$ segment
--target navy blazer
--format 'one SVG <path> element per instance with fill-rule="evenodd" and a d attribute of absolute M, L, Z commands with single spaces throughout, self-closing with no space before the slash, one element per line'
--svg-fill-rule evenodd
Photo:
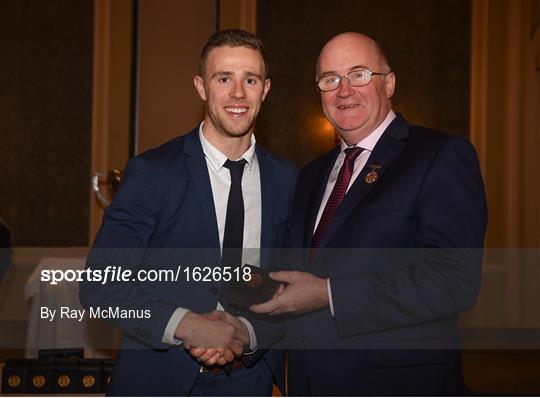
<path fill-rule="evenodd" d="M 330 280 L 334 317 L 328 308 L 287 321 L 289 357 L 289 392 L 293 395 L 423 395 L 458 394 L 462 385 L 457 314 L 473 306 L 480 288 L 482 252 L 487 220 L 485 193 L 475 149 L 465 139 L 410 125 L 398 114 L 380 138 L 361 173 L 350 188 L 327 229 L 311 265 L 308 261 L 315 221 L 331 170 L 339 153 L 338 147 L 310 163 L 299 173 L 288 237 L 292 248 L 305 248 L 293 255 L 293 265 Z"/>
<path fill-rule="evenodd" d="M 109 265 L 121 265 L 134 271 L 148 267 L 174 270 L 177 265 L 219 267 L 220 247 L 216 215 L 206 161 L 196 127 L 190 134 L 176 138 L 129 161 L 121 185 L 111 204 L 105 211 L 102 223 L 87 262 L 87 267 L 102 269 Z M 178 281 L 160 282 L 80 283 L 80 299 L 84 307 L 110 307 L 143 311 L 148 310 L 152 317 L 118 318 L 113 321 L 122 328 L 124 333 L 108 394 L 128 395 L 185 395 L 189 393 L 199 372 L 200 364 L 181 347 L 172 347 L 161 342 L 163 333 L 172 314 L 179 306 L 188 308 L 198 313 L 207 313 L 216 309 L 221 285 L 217 281 L 189 283 L 181 272 Z M 261 266 L 268 266 L 270 248 L 281 247 L 286 229 L 296 176 L 295 167 L 290 163 L 275 157 L 257 145 L 256 152 L 260 168 L 262 207 L 261 240 Z M 283 352 L 270 351 L 262 357 L 271 368 L 278 384 L 283 387 Z M 269 330 L 265 322 L 249 319 L 253 325 L 261 347 L 271 346 L 265 337 Z M 245 363 L 250 366 L 257 356 L 245 358 Z"/>

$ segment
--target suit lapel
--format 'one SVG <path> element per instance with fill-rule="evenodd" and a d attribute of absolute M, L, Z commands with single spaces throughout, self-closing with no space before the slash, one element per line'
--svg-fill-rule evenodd
<path fill-rule="evenodd" d="M 275 197 L 277 190 L 274 170 L 264 151 L 257 145 L 256 147 L 256 151 L 260 174 L 261 196 L 261 224 L 260 255 L 260 260 L 261 266 L 265 266 L 267 264 L 270 253 L 269 252 L 273 245 L 272 242 L 273 210 L 273 204 L 276 203 L 277 198 Z"/>
<path fill-rule="evenodd" d="M 409 125 L 399 113 L 388 127 L 379 140 L 364 167 L 353 184 L 350 188 L 327 228 L 324 235 L 321 240 L 315 260 L 320 252 L 320 249 L 325 247 L 333 236 L 350 214 L 375 185 L 379 183 L 383 177 L 385 172 L 394 161 L 406 145 L 405 139 L 408 135 Z M 369 172 L 375 169 L 370 166 L 375 166 L 378 176 L 375 182 L 369 183 L 366 181 L 366 177 Z"/>
<path fill-rule="evenodd" d="M 304 247 L 310 248 L 317 216 L 326 188 L 327 183 L 337 157 L 340 152 L 339 146 L 326 155 L 325 158 L 321 159 L 320 171 L 315 173 L 312 191 L 308 193 L 309 200 L 306 212 L 304 231 Z"/>
<path fill-rule="evenodd" d="M 185 137 L 184 152 L 187 156 L 185 162 L 186 166 L 190 173 L 192 181 L 198 194 L 200 204 L 204 215 L 204 219 L 210 239 L 208 247 L 220 247 L 219 239 L 219 235 L 216 216 L 211 185 L 204 153 L 201 145 L 198 133 L 199 129 L 197 128 Z"/>

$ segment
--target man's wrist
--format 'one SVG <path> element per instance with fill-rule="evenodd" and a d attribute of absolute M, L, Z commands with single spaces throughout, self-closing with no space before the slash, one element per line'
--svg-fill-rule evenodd
<path fill-rule="evenodd" d="M 175 331 L 174 336 L 178 339 L 184 341 L 187 339 L 190 334 L 190 325 L 192 321 L 195 314 L 193 312 L 189 311 L 182 317 L 182 318 L 178 324 Z"/>
<path fill-rule="evenodd" d="M 181 307 L 178 307 L 171 316 L 167 324 L 162 338 L 162 342 L 166 344 L 177 346 L 182 344 L 182 340 L 177 338 L 175 335 L 177 328 L 179 324 L 182 320 L 185 315 L 189 312 L 189 310 Z"/>
<path fill-rule="evenodd" d="M 249 336 L 249 346 L 245 348 L 245 354 L 251 354 L 257 350 L 257 341 L 254 329 L 250 322 L 245 318 L 239 316 L 238 319 L 243 325 L 246 331 Z"/>
<path fill-rule="evenodd" d="M 334 318 L 334 309 L 332 297 L 332 293 L 330 280 L 329 278 L 327 279 L 326 280 L 327 291 L 329 306 L 332 318 Z"/>
<path fill-rule="evenodd" d="M 320 289 L 319 289 L 322 301 L 324 305 L 324 307 L 328 307 L 330 304 L 330 299 L 328 285 L 329 287 L 329 279 L 327 278 L 320 278 Z"/>

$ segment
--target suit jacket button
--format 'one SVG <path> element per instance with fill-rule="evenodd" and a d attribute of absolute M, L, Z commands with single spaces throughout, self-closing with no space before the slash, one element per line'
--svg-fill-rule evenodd
<path fill-rule="evenodd" d="M 214 286 L 212 287 L 211 287 L 210 291 L 213 295 L 217 295 L 218 293 L 218 288 Z"/>

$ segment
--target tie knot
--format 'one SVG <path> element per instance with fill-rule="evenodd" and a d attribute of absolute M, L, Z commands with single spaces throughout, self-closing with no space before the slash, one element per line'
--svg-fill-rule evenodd
<path fill-rule="evenodd" d="M 241 182 L 245 164 L 247 163 L 245 159 L 240 159 L 236 161 L 227 160 L 224 164 L 224 167 L 228 168 L 230 171 L 231 179 L 231 183 L 234 183 Z"/>
<path fill-rule="evenodd" d="M 347 148 L 344 150 L 345 154 L 345 160 L 348 162 L 354 162 L 356 159 L 364 149 L 360 147 L 353 147 Z"/>

